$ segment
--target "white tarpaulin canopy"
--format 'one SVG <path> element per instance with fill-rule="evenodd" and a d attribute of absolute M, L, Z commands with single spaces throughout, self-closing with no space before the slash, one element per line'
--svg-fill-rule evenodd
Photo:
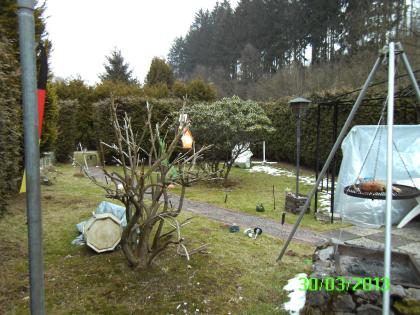
<path fill-rule="evenodd" d="M 386 126 L 354 126 L 344 140 L 342 144 L 343 158 L 336 187 L 334 207 L 341 216 L 343 220 L 357 225 L 376 228 L 385 224 L 385 200 L 373 200 L 354 197 L 344 194 L 344 188 L 355 183 L 358 176 L 362 179 L 372 178 L 376 172 L 375 180 L 386 182 L 386 141 L 387 135 Z M 393 183 L 414 186 L 404 166 L 404 162 L 413 180 L 418 184 L 420 177 L 420 125 L 394 125 L 393 136 L 395 145 L 393 153 Z M 415 206 L 415 199 L 407 200 L 393 200 L 392 205 L 392 223 L 396 224 Z M 377 139 L 371 143 L 378 131 Z M 371 145 L 372 147 L 367 157 L 366 156 Z M 362 169 L 363 162 L 365 163 Z"/>

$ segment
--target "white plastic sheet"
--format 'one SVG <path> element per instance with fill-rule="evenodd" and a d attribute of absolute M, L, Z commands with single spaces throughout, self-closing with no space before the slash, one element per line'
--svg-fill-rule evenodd
<path fill-rule="evenodd" d="M 243 151 L 235 160 L 233 165 L 242 168 L 250 168 L 251 166 L 251 158 L 253 154 L 250 149 L 250 143 L 246 143 L 245 145 L 245 149 L 244 150 L 243 145 L 235 145 L 234 149 L 232 151 L 232 155 L 236 155 L 236 154 L 240 149 Z"/>
<path fill-rule="evenodd" d="M 367 157 L 368 152 L 378 126 L 354 126 L 342 143 L 343 158 L 336 187 L 334 207 L 341 216 L 343 220 L 361 226 L 377 228 L 385 224 L 385 200 L 373 200 L 354 197 L 344 194 L 344 187 L 355 183 L 357 177 L 364 178 L 373 178 L 376 165 L 376 174 L 375 179 L 386 182 L 386 167 L 387 133 L 386 126 L 380 126 L 371 150 Z M 393 148 L 393 182 L 413 186 L 402 161 L 406 164 L 409 173 L 417 183 L 420 176 L 420 125 L 395 125 L 393 132 L 394 142 L 399 152 Z M 415 205 L 415 199 L 393 201 L 392 223 L 397 224 Z M 359 176 L 365 157 L 366 161 Z"/>

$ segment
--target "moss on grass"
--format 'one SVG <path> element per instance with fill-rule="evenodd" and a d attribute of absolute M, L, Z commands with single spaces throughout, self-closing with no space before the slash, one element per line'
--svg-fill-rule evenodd
<path fill-rule="evenodd" d="M 284 314 L 281 305 L 288 299 L 282 288 L 297 272 L 310 272 L 310 265 L 303 262 L 312 256 L 313 247 L 292 243 L 291 248 L 296 255 L 285 257 L 280 265 L 275 260 L 282 245 L 281 241 L 265 235 L 254 241 L 240 233 L 229 233 L 225 225 L 200 217 L 184 228 L 184 235 L 190 248 L 210 242 L 207 252 L 193 255 L 190 262 L 177 255 L 174 249 L 170 249 L 157 259 L 152 267 L 146 270 L 134 270 L 128 267 L 121 250 L 97 255 L 85 247 L 77 247 L 69 244 L 76 234 L 75 224 L 88 217 L 100 201 L 104 199 L 102 190 L 92 185 L 87 178 L 72 177 L 74 170 L 68 166 L 61 166 L 62 175 L 58 177 L 56 185 L 42 188 L 46 301 L 47 314 L 184 314 L 184 309 L 189 314 L 194 314 L 196 309 L 205 314 Z M 0 314 L 29 314 L 29 294 L 27 254 L 27 232 L 24 196 L 19 196 L 13 201 L 10 213 L 0 220 Z"/>
<path fill-rule="evenodd" d="M 231 172 L 229 189 L 213 183 L 198 183 L 188 189 L 186 193 L 186 197 L 192 200 L 206 202 L 221 207 L 239 211 L 280 221 L 285 205 L 285 190 L 288 188 L 294 190 L 295 186 L 295 178 L 291 178 L 284 176 L 274 176 L 263 173 L 251 173 L 246 170 L 237 168 L 233 168 Z M 305 215 L 300 226 L 318 231 L 326 231 L 340 228 L 346 225 L 339 223 L 331 224 L 318 221 L 314 218 L 314 202 L 312 202 L 311 208 L 311 212 Z M 291 213 L 287 213 L 286 218 L 286 222 L 290 224 L 294 224 L 298 216 Z M 313 187 L 302 183 L 299 187 L 302 194 L 308 194 Z M 263 212 L 257 212 L 255 206 L 261 202 L 266 210 Z M 292 166 L 283 163 L 278 166 L 289 170 L 293 170 Z M 301 175 L 307 176 L 313 175 L 309 170 L 304 170 Z M 273 184 L 275 188 L 275 201 L 276 209 L 274 209 L 273 188 Z M 173 191 L 180 192 L 179 187 Z M 228 194 L 226 204 L 225 202 L 226 194 Z"/>

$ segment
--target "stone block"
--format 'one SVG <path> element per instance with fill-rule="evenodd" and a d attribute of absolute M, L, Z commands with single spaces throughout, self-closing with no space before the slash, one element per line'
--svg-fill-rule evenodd
<path fill-rule="evenodd" d="M 333 310 L 339 312 L 349 312 L 353 311 L 356 307 L 356 305 L 353 300 L 351 295 L 349 294 L 343 294 L 341 295 L 337 295 L 334 300 L 333 305 Z"/>

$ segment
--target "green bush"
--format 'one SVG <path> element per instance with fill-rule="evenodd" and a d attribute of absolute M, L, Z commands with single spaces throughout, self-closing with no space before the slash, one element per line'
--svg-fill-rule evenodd
<path fill-rule="evenodd" d="M 188 99 L 195 101 L 212 101 L 216 99 L 216 91 L 214 87 L 214 86 L 205 83 L 201 78 L 198 78 L 191 81 L 187 84 L 186 90 L 188 97 Z"/>
<path fill-rule="evenodd" d="M 165 60 L 157 57 L 153 57 L 149 71 L 146 77 L 146 82 L 148 86 L 161 85 L 163 84 L 170 87 L 174 82 L 174 75 L 170 65 L 167 64 Z"/>
<path fill-rule="evenodd" d="M 233 163 L 239 155 L 247 150 L 247 143 L 254 143 L 264 138 L 269 133 L 274 131 L 270 120 L 259 104 L 250 100 L 245 101 L 236 96 L 230 98 L 224 98 L 220 100 L 209 104 L 205 103 L 194 104 L 187 109 L 191 123 L 191 130 L 194 136 L 197 149 L 202 147 L 211 145 L 211 149 L 204 153 L 204 161 L 210 164 L 214 172 L 219 172 L 221 163 L 223 166 L 221 174 L 227 179 Z M 236 146 L 236 154 L 232 153 Z"/>
<path fill-rule="evenodd" d="M 172 93 L 174 97 L 182 99 L 187 95 L 187 87 L 185 83 L 177 80 L 173 85 L 172 88 Z"/>
<path fill-rule="evenodd" d="M 42 131 L 40 147 L 40 152 L 44 152 L 55 151 L 56 142 L 58 133 L 58 123 L 59 109 L 56 90 L 54 85 L 48 84 L 46 91 L 45 105 L 43 121 L 42 126 Z"/>
<path fill-rule="evenodd" d="M 57 140 L 55 153 L 57 161 L 62 162 L 68 162 L 74 151 L 76 147 L 76 127 L 77 129 L 75 118 L 76 120 L 76 112 L 79 105 L 77 100 L 65 100 L 59 102 L 58 130 Z"/>
<path fill-rule="evenodd" d="M 148 97 L 158 99 L 168 98 L 170 94 L 170 90 L 167 85 L 168 84 L 162 83 L 161 84 L 157 84 L 149 86 L 145 86 L 144 88 L 144 92 Z"/>
<path fill-rule="evenodd" d="M 146 105 L 147 99 L 143 97 L 114 97 L 114 103 L 117 109 L 117 114 L 121 119 L 126 111 L 131 120 L 134 132 L 138 132 L 140 135 L 143 130 L 140 130 L 139 127 L 143 126 L 147 116 L 146 109 Z M 96 138 L 100 141 L 110 144 L 115 143 L 115 136 L 111 124 L 110 109 L 111 99 L 108 98 L 94 104 L 97 119 L 96 124 Z M 161 124 L 166 118 L 175 119 L 175 113 L 178 113 L 184 103 L 179 99 L 149 99 L 149 104 L 153 106 L 152 117 L 152 121 L 154 124 L 159 123 Z M 109 150 L 104 146 L 104 158 L 106 163 L 115 163 Z M 163 134 L 173 125 L 168 123 L 165 128 L 160 129 Z M 147 139 L 148 132 L 143 139 Z M 146 142 L 142 145 L 147 146 Z"/>
<path fill-rule="evenodd" d="M 7 200 L 11 193 L 16 192 L 20 181 L 22 177 L 21 167 L 22 157 L 22 137 L 22 115 L 20 103 L 20 90 L 18 66 L 16 58 L 11 45 L 0 38 L 0 162 L 0 215 L 5 211 L 7 204 Z"/>

